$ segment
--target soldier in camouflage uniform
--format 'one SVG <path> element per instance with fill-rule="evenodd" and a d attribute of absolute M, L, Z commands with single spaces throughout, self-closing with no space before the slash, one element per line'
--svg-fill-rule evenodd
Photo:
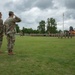
<path fill-rule="evenodd" d="M 3 39 L 3 20 L 1 19 L 2 17 L 2 13 L 0 11 L 0 50 L 1 48 L 1 47 Z M 1 54 L 1 50 L 0 52 Z"/>
<path fill-rule="evenodd" d="M 15 31 L 16 27 L 15 29 L 16 25 L 15 23 L 17 22 L 21 22 L 21 19 L 14 15 L 15 14 L 11 11 L 9 11 L 9 17 L 5 20 L 4 24 L 5 28 L 5 33 L 7 37 L 8 46 L 7 44 L 8 50 L 8 54 L 11 55 L 14 53 L 12 52 L 15 40 Z M 14 18 L 14 16 L 15 16 L 15 17 Z"/>

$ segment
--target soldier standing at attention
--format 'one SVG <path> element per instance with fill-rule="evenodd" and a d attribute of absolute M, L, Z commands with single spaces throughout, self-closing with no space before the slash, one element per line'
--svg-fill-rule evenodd
<path fill-rule="evenodd" d="M 2 17 L 2 13 L 0 11 L 0 53 L 3 53 L 1 51 L 1 47 L 3 39 L 3 20 L 1 19 Z"/>
<path fill-rule="evenodd" d="M 16 22 L 21 22 L 21 19 L 14 15 L 14 12 L 10 11 L 9 12 L 9 17 L 5 20 L 4 24 L 5 28 L 5 33 L 7 37 L 7 39 L 8 45 L 7 43 L 8 51 L 8 55 L 13 55 L 13 48 L 15 41 L 15 36 L 16 30 L 15 32 L 16 26 Z"/>

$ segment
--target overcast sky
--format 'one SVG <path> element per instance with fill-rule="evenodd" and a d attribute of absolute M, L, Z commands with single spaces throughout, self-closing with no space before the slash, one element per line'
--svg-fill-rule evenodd
<path fill-rule="evenodd" d="M 12 11 L 23 20 L 21 21 L 23 22 L 19 23 L 20 28 L 24 27 L 29 28 L 37 29 L 37 25 L 38 26 L 40 21 L 43 20 L 45 20 L 47 23 L 47 18 L 51 18 L 52 17 L 56 19 L 57 25 L 57 29 L 61 29 L 62 31 L 63 25 L 63 12 L 64 14 L 64 29 L 69 29 L 70 26 L 74 26 L 72 27 L 75 28 L 75 0 L 0 0 L 0 11 L 2 12 L 3 16 L 3 20 L 5 20 L 8 16 L 8 12 L 11 11 Z"/>

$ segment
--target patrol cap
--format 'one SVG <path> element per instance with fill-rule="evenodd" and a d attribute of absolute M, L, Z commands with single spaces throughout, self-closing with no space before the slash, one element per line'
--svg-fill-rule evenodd
<path fill-rule="evenodd" d="M 13 11 L 9 11 L 9 16 L 13 15 L 15 13 Z"/>

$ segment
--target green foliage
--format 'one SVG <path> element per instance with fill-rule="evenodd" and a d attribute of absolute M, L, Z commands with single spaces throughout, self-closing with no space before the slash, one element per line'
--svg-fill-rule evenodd
<path fill-rule="evenodd" d="M 32 34 L 36 33 L 34 34 L 42 33 L 40 34 L 49 33 L 57 33 L 58 32 L 57 29 L 56 25 L 57 27 L 56 20 L 53 18 L 48 18 L 47 21 L 47 28 L 45 27 L 45 23 L 46 24 L 44 20 L 41 20 L 39 23 L 39 27 L 38 25 L 37 30 L 33 30 L 32 28 L 27 28 L 23 27 L 22 30 L 21 29 L 23 36 L 25 33 L 30 34 L 34 33 Z M 17 33 L 20 32 L 19 27 L 17 24 L 16 27 Z M 46 29 L 47 29 L 47 30 L 46 31 Z"/>
<path fill-rule="evenodd" d="M 19 33 L 20 31 L 18 24 L 16 24 L 16 32 Z"/>
<path fill-rule="evenodd" d="M 47 32 L 50 33 L 56 33 L 57 32 L 56 28 L 57 29 L 56 25 L 57 27 L 56 20 L 53 18 L 48 18 L 47 21 Z"/>
<path fill-rule="evenodd" d="M 23 26 L 22 33 L 20 34 L 23 34 L 24 37 L 25 32 L 25 28 Z"/>
<path fill-rule="evenodd" d="M 34 30 L 31 28 L 24 28 L 24 26 L 22 30 L 23 36 L 26 32 L 28 34 L 35 33 L 39 33 L 39 31 L 38 30 Z"/>
<path fill-rule="evenodd" d="M 74 31 L 73 27 L 71 25 L 69 28 L 69 31 Z"/>
<path fill-rule="evenodd" d="M 45 33 L 45 21 L 43 19 L 40 23 L 39 21 L 38 31 L 41 33 Z"/>

